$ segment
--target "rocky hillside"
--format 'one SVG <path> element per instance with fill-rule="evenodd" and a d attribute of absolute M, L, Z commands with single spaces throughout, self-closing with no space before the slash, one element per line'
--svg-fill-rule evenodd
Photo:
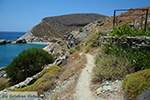
<path fill-rule="evenodd" d="M 41 20 L 43 21 L 37 25 L 30 30 L 31 33 L 36 36 L 40 37 L 47 36 L 48 38 L 57 37 L 55 38 L 60 38 L 65 32 L 69 32 L 73 30 L 78 29 L 78 28 L 83 27 L 88 24 L 100 18 L 106 17 L 107 16 L 96 14 L 69 14 L 71 15 L 67 15 L 52 17 L 47 17 Z"/>
<path fill-rule="evenodd" d="M 87 23 L 83 24 L 83 20 L 79 21 L 80 23 L 79 25 L 78 21 L 70 21 L 65 17 L 70 16 L 77 16 L 75 15 L 67 15 L 63 16 L 59 16 L 61 20 L 56 20 L 58 17 L 52 17 L 43 19 L 41 23 L 33 28 L 25 35 L 21 38 L 26 38 L 26 42 L 29 37 L 32 43 L 33 40 L 40 41 L 37 34 L 35 38 L 35 34 L 33 31 L 35 27 L 40 32 L 50 32 L 51 28 L 48 30 L 44 29 L 47 27 L 41 27 L 46 23 L 45 25 L 49 26 L 48 22 L 52 22 L 52 18 L 55 23 L 60 29 L 56 29 L 58 31 L 52 31 L 58 33 L 51 36 L 46 34 L 40 34 L 40 36 L 47 36 L 47 38 L 52 37 L 61 37 L 61 30 L 59 30 L 63 29 L 63 25 L 67 27 L 77 27 L 72 32 L 70 28 L 63 37 L 63 40 L 51 44 L 43 49 L 56 56 L 57 58 L 53 64 L 59 66 L 62 70 L 62 71 L 53 75 L 56 76 L 57 81 L 52 84 L 54 85 L 50 87 L 45 80 L 40 83 L 39 87 L 33 83 L 32 86 L 40 89 L 38 90 L 40 98 L 43 100 L 51 99 L 52 100 L 87 100 L 82 98 L 84 97 L 86 98 L 91 97 L 92 99 L 89 100 L 128 100 L 124 98 L 124 92 L 121 86 L 123 80 L 123 76 L 112 81 L 103 78 L 101 82 L 96 83 L 91 81 L 93 77 L 89 77 L 94 73 L 91 69 L 98 65 L 93 61 L 96 53 L 103 53 L 102 51 L 103 39 L 106 39 L 107 42 L 111 42 L 111 41 L 125 45 L 129 45 L 128 43 L 137 45 L 140 47 L 149 45 L 149 37 L 143 38 L 136 37 L 118 38 L 114 39 L 113 37 L 102 36 L 110 33 L 113 28 L 113 17 L 107 17 L 101 18 L 91 23 Z M 24 90 L 28 90 L 28 87 L 24 87 L 24 83 L 29 83 L 33 80 L 40 78 L 36 81 L 43 79 L 43 77 L 39 73 L 27 79 L 23 82 L 15 85 L 7 89 L 10 90 L 15 88 L 19 88 L 23 87 Z M 105 55 L 100 55 L 102 58 L 99 57 L 98 61 L 102 60 L 105 62 L 102 64 L 112 64 L 111 67 L 116 69 L 116 65 L 111 62 L 117 62 L 112 60 L 113 58 L 108 57 Z M 127 12 L 117 16 L 122 18 L 118 19 L 123 21 L 118 22 L 118 26 L 126 23 L 129 25 L 133 24 L 131 20 L 125 20 L 126 16 L 125 15 L 131 11 Z M 105 65 L 103 69 L 98 71 L 103 71 L 103 73 L 107 73 L 111 76 L 116 75 L 111 72 L 113 70 L 105 70 L 105 68 L 110 67 Z M 42 70 L 47 70 L 53 65 L 49 65 Z M 143 12 L 138 12 L 136 11 L 131 14 L 139 14 L 137 13 L 143 14 Z M 6 89 L 2 91 L 0 93 L 1 94 L 8 91 Z M 150 17 L 148 17 L 148 24 L 150 24 Z M 125 62 L 127 61 L 122 61 L 118 57 L 119 62 Z M 122 71 L 116 71 L 117 72 L 127 72 L 123 69 Z M 78 18 L 72 17 L 71 19 L 77 20 Z M 85 26 L 81 29 L 76 29 L 83 26 Z M 47 80 L 49 81 L 53 81 L 52 78 Z M 135 16 L 128 17 L 134 19 Z M 139 21 L 135 24 L 138 25 Z M 55 25 L 50 27 L 56 27 Z M 108 61 L 107 58 L 111 58 Z M 124 63 L 120 65 L 125 65 Z M 61 24 L 64 22 L 65 24 Z M 91 96 L 93 95 L 93 99 Z M 83 16 L 84 21 L 85 20 Z M 120 76 L 122 75 L 117 75 Z"/>
<path fill-rule="evenodd" d="M 17 40 L 13 42 L 14 44 L 17 43 L 29 43 L 38 42 L 42 42 L 49 40 L 47 41 L 55 40 L 59 40 L 57 39 L 63 37 L 64 34 L 68 32 L 70 32 L 74 30 L 78 30 L 82 31 L 82 27 L 83 27 L 89 24 L 90 23 L 95 21 L 101 18 L 105 18 L 107 16 L 96 14 L 71 14 L 69 15 L 65 15 L 53 17 L 47 17 L 42 20 L 42 22 L 35 26 L 23 36 L 22 37 L 17 39 Z"/>

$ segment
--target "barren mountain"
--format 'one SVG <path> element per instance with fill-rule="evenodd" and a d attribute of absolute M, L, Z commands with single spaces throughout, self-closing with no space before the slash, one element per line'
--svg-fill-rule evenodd
<path fill-rule="evenodd" d="M 53 17 L 47 17 L 43 19 L 42 19 L 41 23 L 40 23 L 32 28 L 30 31 L 34 36 L 36 36 L 41 37 L 46 36 L 51 39 L 52 38 L 54 37 L 59 38 L 64 35 L 65 32 L 70 32 L 74 30 L 81 28 L 79 27 L 84 27 L 84 26 L 101 18 L 103 18 L 107 16 L 96 14 L 71 14 L 69 15 L 65 15 Z"/>

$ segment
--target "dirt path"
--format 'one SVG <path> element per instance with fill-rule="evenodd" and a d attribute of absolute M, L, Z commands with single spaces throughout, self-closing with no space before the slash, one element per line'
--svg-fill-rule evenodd
<path fill-rule="evenodd" d="M 94 60 L 92 55 L 88 54 L 86 54 L 87 59 L 87 63 L 86 66 L 82 71 L 79 77 L 77 85 L 75 92 L 75 94 L 74 94 L 76 98 L 76 100 L 95 100 L 94 96 L 93 95 L 91 89 L 90 91 L 90 87 L 91 75 L 94 64 Z"/>

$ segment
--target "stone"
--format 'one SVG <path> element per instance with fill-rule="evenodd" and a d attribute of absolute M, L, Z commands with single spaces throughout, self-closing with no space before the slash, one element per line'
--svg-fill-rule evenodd
<path fill-rule="evenodd" d="M 145 36 L 143 36 L 129 37 L 130 36 L 118 38 L 110 36 L 103 36 L 101 37 L 100 38 L 100 42 L 99 40 L 100 46 L 100 47 L 104 47 L 102 46 L 106 44 L 105 43 L 103 40 L 104 39 L 108 42 L 112 44 L 116 44 L 121 46 L 125 48 L 132 46 L 132 47 L 136 48 L 145 47 L 149 47 L 150 45 L 150 38 Z"/>
<path fill-rule="evenodd" d="M 30 77 L 28 78 L 25 79 L 27 80 L 23 81 L 27 84 L 28 84 L 34 79 Z"/>
<path fill-rule="evenodd" d="M 21 88 L 27 85 L 25 82 L 21 82 L 20 84 L 19 82 L 19 88 Z"/>
<path fill-rule="evenodd" d="M 38 73 L 31 78 L 36 79 L 40 78 L 40 73 Z"/>
<path fill-rule="evenodd" d="M 62 56 L 61 56 L 55 60 L 56 61 L 52 64 L 54 65 L 58 65 L 62 63 L 67 57 L 66 54 Z"/>
<path fill-rule="evenodd" d="M 6 73 L 4 69 L 0 70 L 0 79 L 2 76 L 3 78 Z"/>
<path fill-rule="evenodd" d="M 40 98 L 44 98 L 44 96 L 46 95 L 42 94 L 41 93 Z"/>
<path fill-rule="evenodd" d="M 8 44 L 12 42 L 10 41 L 9 39 L 7 42 Z"/>
<path fill-rule="evenodd" d="M 5 44 L 7 43 L 5 39 L 1 40 L 0 41 L 0 45 Z"/>
<path fill-rule="evenodd" d="M 97 89 L 96 92 L 97 95 L 102 93 L 102 89 L 103 91 L 102 87 L 101 87 Z"/>
<path fill-rule="evenodd" d="M 5 79 L 7 76 L 6 72 L 3 76 Z"/>
<path fill-rule="evenodd" d="M 20 86 L 21 85 L 18 84 L 14 85 L 14 88 L 19 88 Z"/>
<path fill-rule="evenodd" d="M 11 86 L 8 90 L 12 90 L 15 89 L 15 86 Z"/>
<path fill-rule="evenodd" d="M 108 91 L 113 91 L 112 87 L 110 86 L 103 86 L 103 90 Z"/>
<path fill-rule="evenodd" d="M 150 100 L 150 88 L 148 89 L 138 96 L 137 100 Z"/>

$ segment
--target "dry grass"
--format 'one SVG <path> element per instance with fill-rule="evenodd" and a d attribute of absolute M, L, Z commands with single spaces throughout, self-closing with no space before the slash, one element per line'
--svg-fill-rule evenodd
<path fill-rule="evenodd" d="M 77 72 L 84 68 L 86 63 L 87 63 L 87 60 L 85 55 L 81 56 L 80 57 L 79 52 L 78 54 L 77 52 L 69 56 L 69 61 L 67 65 L 67 68 L 66 69 L 60 77 L 60 80 L 64 81 L 65 80 L 72 76 Z"/>
<path fill-rule="evenodd" d="M 38 93 L 38 95 L 45 93 L 43 92 L 50 89 L 53 88 L 55 83 L 57 79 L 57 76 L 53 75 L 58 73 L 60 73 L 58 72 L 62 70 L 57 66 L 51 66 L 45 71 L 41 72 L 41 78 L 38 79 L 34 84 L 27 86 L 26 87 L 12 90 L 13 91 L 37 91 Z"/>
<path fill-rule="evenodd" d="M 0 80 L 0 85 L 1 85 L 8 82 L 10 79 L 9 78 L 5 78 L 1 77 Z"/>
<path fill-rule="evenodd" d="M 86 39 L 85 44 L 85 51 L 86 53 L 90 51 L 91 49 L 95 47 L 99 47 L 99 42 L 100 36 L 106 35 L 104 31 L 100 30 L 98 30 L 98 31 L 93 34 L 92 34 Z"/>
<path fill-rule="evenodd" d="M 122 57 L 117 57 L 113 55 L 107 55 L 102 52 L 98 52 L 95 58 L 95 61 L 96 67 L 94 67 L 93 72 L 93 81 L 97 82 L 101 82 L 103 79 L 112 80 L 118 79 L 122 79 L 128 74 L 134 72 L 133 66 L 129 60 Z"/>
<path fill-rule="evenodd" d="M 85 65 L 87 62 L 86 56 L 84 54 L 80 56 L 80 52 L 82 51 L 78 51 L 68 56 L 68 60 L 69 60 L 67 64 L 66 70 L 60 75 L 59 80 L 60 83 L 57 85 L 62 87 L 61 88 L 58 92 L 57 90 L 50 95 L 51 96 L 46 98 L 51 98 L 53 100 L 53 99 L 56 100 L 75 100 L 74 97 L 74 95 L 73 95 L 75 91 L 75 89 L 77 82 L 78 79 L 81 71 L 85 66 Z M 72 78 L 70 79 L 75 81 L 71 81 L 67 79 Z M 67 83 L 67 88 L 66 86 Z"/>
<path fill-rule="evenodd" d="M 74 94 L 74 90 L 76 86 L 76 83 L 71 83 L 73 84 L 69 84 L 71 85 L 67 88 L 63 90 L 58 91 L 60 92 L 55 92 L 50 95 L 50 97 L 46 97 L 48 98 L 46 100 L 49 98 L 51 98 L 51 100 L 71 100 L 75 100 L 75 98 L 73 94 Z M 59 98 L 60 99 L 58 99 L 58 98 Z"/>

